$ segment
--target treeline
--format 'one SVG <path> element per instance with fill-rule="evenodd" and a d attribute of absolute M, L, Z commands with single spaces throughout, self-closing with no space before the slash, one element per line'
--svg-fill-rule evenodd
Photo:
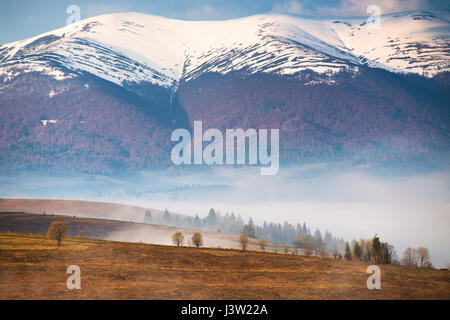
<path fill-rule="evenodd" d="M 334 256 L 335 259 L 340 259 L 365 261 L 380 264 L 393 264 L 419 267 L 424 268 L 433 268 L 428 249 L 424 247 L 420 247 L 415 249 L 409 247 L 404 251 L 402 260 L 400 261 L 397 256 L 393 245 L 383 241 L 376 235 L 371 239 L 361 239 L 360 241 L 352 240 L 352 246 L 345 242 L 344 256 L 335 248 L 330 251 L 326 250 L 323 242 L 319 242 L 320 237 L 306 234 L 295 238 L 293 242 L 295 248 L 291 253 L 288 246 L 284 246 L 284 253 L 298 255 L 298 247 L 303 248 L 303 255 L 307 256 L 311 256 L 315 250 L 316 256 L 327 257 Z M 188 241 L 188 245 L 193 246 L 198 248 L 203 246 L 203 236 L 198 232 L 194 232 L 193 236 Z M 184 234 L 177 230 L 172 236 L 172 242 L 178 247 L 183 246 L 185 238 Z M 249 239 L 246 235 L 242 234 L 239 239 L 239 243 L 242 251 L 246 251 L 249 243 Z M 261 238 L 257 243 L 262 252 L 266 252 L 267 242 Z M 245 225 L 243 230 L 249 231 L 248 225 Z M 278 249 L 275 249 L 274 253 L 278 253 Z M 53 223 L 48 234 L 54 226 Z"/>
<path fill-rule="evenodd" d="M 352 241 L 351 245 L 347 242 L 345 243 L 344 254 L 344 258 L 347 260 L 359 260 L 371 262 L 378 264 L 401 264 L 396 253 L 394 246 L 385 241 L 381 241 L 379 237 L 376 235 L 371 239 L 360 239 L 359 241 L 355 240 Z"/>
<path fill-rule="evenodd" d="M 414 248 L 407 247 L 400 260 L 394 246 L 386 241 L 382 241 L 376 234 L 373 238 L 354 240 L 350 243 L 340 238 L 333 236 L 331 232 L 327 230 L 324 234 L 317 228 L 313 233 L 305 223 L 293 225 L 287 222 L 279 223 L 264 221 L 262 225 L 255 224 L 251 216 L 246 224 L 241 216 L 231 213 L 222 214 L 211 207 L 207 216 L 201 219 L 197 214 L 194 218 L 172 214 L 166 209 L 162 217 L 153 217 L 151 211 L 147 210 L 144 217 L 144 223 L 154 223 L 171 226 L 192 228 L 202 230 L 240 235 L 250 238 L 255 238 L 274 243 L 290 245 L 303 250 L 303 254 L 307 256 L 313 255 L 324 257 L 331 256 L 337 259 L 355 260 L 371 262 L 378 264 L 391 264 L 432 268 L 431 258 L 428 249 L 424 247 Z"/>
<path fill-rule="evenodd" d="M 381 241 L 379 237 L 376 235 L 371 239 L 362 239 L 358 241 L 353 240 L 350 246 L 349 242 L 345 242 L 344 255 L 345 260 L 359 260 L 371 262 L 378 264 L 390 264 L 412 266 L 427 268 L 433 268 L 430 255 L 428 249 L 424 247 L 419 247 L 415 249 L 409 247 L 404 251 L 401 259 L 399 258 L 393 245 L 385 241 Z"/>
<path fill-rule="evenodd" d="M 315 252 L 315 256 L 326 257 L 332 257 L 339 259 L 365 261 L 377 264 L 392 264 L 426 268 L 434 268 L 431 262 L 431 258 L 428 249 L 424 247 L 412 248 L 408 247 L 403 253 L 402 261 L 398 258 L 394 246 L 385 241 L 381 241 L 377 234 L 371 239 L 352 240 L 352 246 L 346 241 L 344 245 L 344 255 L 338 250 L 336 242 L 342 242 L 332 237 L 331 233 L 327 232 L 323 240 L 318 229 L 313 236 L 310 234 L 305 224 L 303 224 L 302 231 L 305 226 L 306 234 L 296 236 L 292 242 L 295 247 L 291 254 L 298 254 L 298 248 L 302 248 L 304 256 L 311 256 Z M 57 246 L 61 246 L 63 238 L 68 234 L 68 227 L 63 221 L 53 221 L 48 230 L 47 235 L 51 239 L 56 240 Z M 250 218 L 249 223 L 243 226 L 239 242 L 242 250 L 245 251 L 249 243 L 249 237 L 256 237 L 253 223 Z M 203 237 L 200 232 L 195 232 L 188 241 L 188 246 L 194 246 L 198 248 L 203 246 Z M 183 246 L 185 239 L 184 234 L 177 230 L 172 236 L 172 242 L 178 247 Z M 266 248 L 267 244 L 265 239 L 259 237 L 258 245 L 261 251 L 266 252 Z M 216 213 L 211 209 L 208 217 L 220 217 L 220 214 Z M 287 244 L 284 248 L 284 254 L 291 253 Z M 78 238 L 84 238 L 84 233 L 81 229 L 78 234 Z M 146 215 L 147 219 L 152 214 L 147 210 Z M 205 219 L 200 219 L 197 215 L 198 221 L 205 221 Z M 170 213 L 166 210 L 165 214 L 170 215 Z M 333 248 L 331 250 L 326 248 L 326 246 Z M 278 253 L 278 249 L 275 249 L 274 253 Z M 447 264 L 447 268 L 449 268 L 450 264 Z M 263 226 L 260 230 L 264 230 Z M 327 239 L 328 243 L 324 240 Z"/>
<path fill-rule="evenodd" d="M 330 231 L 326 231 L 324 236 L 318 228 L 312 233 L 306 223 L 293 225 L 287 222 L 281 223 L 263 221 L 265 222 L 261 225 L 256 225 L 251 217 L 246 224 L 241 216 L 230 213 L 221 214 L 211 207 L 207 216 L 201 219 L 197 214 L 194 218 L 188 217 L 182 217 L 172 214 L 166 209 L 163 215 L 162 219 L 152 215 L 150 210 L 146 211 L 144 218 L 144 223 L 156 223 L 170 226 L 183 227 L 187 227 L 202 230 L 232 234 L 243 235 L 250 238 L 256 238 L 279 244 L 292 244 L 297 237 L 308 237 L 314 240 L 315 244 L 319 243 L 327 250 L 337 249 L 340 253 L 344 251 L 344 239 L 333 236 Z"/>

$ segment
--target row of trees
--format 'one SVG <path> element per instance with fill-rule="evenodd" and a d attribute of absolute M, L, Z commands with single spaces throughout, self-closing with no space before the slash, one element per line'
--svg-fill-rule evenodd
<path fill-rule="evenodd" d="M 371 239 L 362 239 L 359 241 L 353 240 L 351 245 L 347 242 L 345 243 L 344 256 L 345 260 L 355 260 L 370 261 L 379 264 L 402 264 L 408 266 L 415 266 L 427 268 L 432 268 L 431 258 L 428 249 L 424 247 L 412 248 L 408 247 L 403 253 L 402 259 L 400 260 L 393 245 L 385 241 L 381 241 L 379 237 L 376 235 Z"/>
<path fill-rule="evenodd" d="M 403 264 L 407 266 L 415 266 L 425 268 L 433 268 L 428 249 L 424 247 L 412 248 L 408 247 L 403 253 L 402 261 L 398 259 L 394 246 L 385 241 L 381 241 L 376 234 L 372 239 L 362 239 L 359 241 L 353 240 L 351 245 L 345 241 L 344 250 L 344 258 L 347 260 L 355 260 L 370 261 L 379 264 Z M 311 256 L 314 251 L 316 255 L 323 257 L 327 256 L 331 253 L 336 258 L 342 259 L 342 255 L 335 246 L 331 251 L 327 250 L 317 230 L 314 236 L 308 234 L 296 236 L 293 241 L 294 247 L 294 254 L 297 254 L 297 248 L 302 248 L 305 256 Z M 68 230 L 67 226 L 64 222 L 58 221 L 54 221 L 49 228 L 47 234 L 50 239 L 56 240 L 57 246 L 61 246 L 63 237 L 67 234 Z M 252 224 L 248 224 L 243 227 L 239 241 L 242 251 L 246 250 L 250 241 L 247 235 L 249 232 L 253 235 L 251 228 Z M 189 240 L 189 244 L 198 248 L 203 246 L 203 238 L 200 232 L 195 232 Z M 183 246 L 185 239 L 183 232 L 177 231 L 172 236 L 172 242 L 178 247 Z M 258 244 L 262 252 L 266 250 L 267 242 L 265 239 L 259 239 Z M 289 253 L 289 247 L 285 246 L 284 250 L 286 254 Z M 80 233 L 81 238 L 85 234 Z"/>
<path fill-rule="evenodd" d="M 309 233 L 301 235 L 296 236 L 292 242 L 295 247 L 303 249 L 305 255 L 309 256 L 314 253 L 317 255 L 324 256 L 328 255 L 328 252 L 340 254 L 343 250 L 344 246 L 344 241 L 341 239 L 336 239 L 327 231 L 324 238 L 322 238 L 320 231 L 317 229 L 313 235 L 309 234 Z"/>
<path fill-rule="evenodd" d="M 351 259 L 366 261 L 371 261 L 377 264 L 399 264 L 399 261 L 393 245 L 386 242 L 381 241 L 379 237 L 376 235 L 371 239 L 362 239 L 359 241 L 353 240 L 351 245 L 347 242 L 345 243 L 344 256 L 345 260 L 353 260 Z"/>
<path fill-rule="evenodd" d="M 188 227 L 203 230 L 233 234 L 243 235 L 249 238 L 259 238 L 273 243 L 284 244 L 292 244 L 296 237 L 303 236 L 314 238 L 313 244 L 320 243 L 319 248 L 322 244 L 325 249 L 329 251 L 335 248 L 341 252 L 344 250 L 344 240 L 333 236 L 330 231 L 325 231 L 324 237 L 318 228 L 312 235 L 310 228 L 307 227 L 306 223 L 294 225 L 287 222 L 281 223 L 268 222 L 264 221 L 263 225 L 256 225 L 251 217 L 246 224 L 240 215 L 235 215 L 234 213 L 222 215 L 211 207 L 207 216 L 201 219 L 197 214 L 194 218 L 188 217 L 181 217 L 171 213 L 166 209 L 162 217 L 153 217 L 152 213 L 148 209 L 145 213 L 144 222 L 180 227 Z"/>
<path fill-rule="evenodd" d="M 202 235 L 198 232 L 194 232 L 189 242 L 189 243 L 198 248 L 202 246 L 203 244 L 203 239 Z M 176 231 L 172 236 L 172 242 L 178 247 L 183 246 L 185 238 L 183 233 L 179 231 Z"/>

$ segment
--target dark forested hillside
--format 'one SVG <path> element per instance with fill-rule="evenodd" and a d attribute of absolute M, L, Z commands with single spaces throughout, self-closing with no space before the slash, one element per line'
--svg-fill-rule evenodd
<path fill-rule="evenodd" d="M 122 87 L 88 74 L 78 75 L 61 81 L 39 73 L 25 73 L 9 81 L 4 80 L 0 90 L 0 156 L 3 170 L 20 169 L 44 169 L 51 168 L 108 174 L 125 170 L 135 170 L 170 166 L 170 134 L 173 129 L 181 127 L 190 128 L 194 120 L 203 120 L 203 128 L 280 128 L 281 163 L 300 163 L 312 161 L 333 161 L 348 160 L 358 163 L 403 163 L 423 165 L 440 158 L 445 160 L 450 146 L 448 75 L 442 74 L 430 79 L 413 76 L 404 76 L 377 69 L 363 68 L 357 73 L 341 73 L 327 80 L 311 71 L 290 77 L 270 74 L 258 74 L 232 73 L 224 75 L 209 73 L 190 81 L 181 81 L 177 93 L 151 84 L 130 84 Z"/>
<path fill-rule="evenodd" d="M 177 117 L 175 107 L 169 106 L 170 94 L 160 90 L 153 99 L 145 99 L 116 85 L 93 76 L 86 75 L 64 80 L 55 80 L 51 77 L 37 73 L 23 74 L 1 87 L 0 106 L 0 156 L 3 170 L 20 169 L 38 169 L 57 168 L 63 170 L 74 170 L 107 174 L 127 168 L 140 169 L 168 163 L 170 159 L 168 151 L 170 147 L 170 133 L 175 125 L 174 121 Z"/>
<path fill-rule="evenodd" d="M 286 162 L 296 162 L 308 160 L 332 161 L 346 159 L 380 161 L 386 160 L 390 161 L 425 157 L 447 151 L 450 144 L 449 94 L 438 87 L 433 80 L 423 78 L 401 76 L 377 69 L 364 69 L 356 75 L 343 73 L 336 76 L 332 83 L 311 84 L 311 79 L 317 79 L 313 73 L 307 73 L 300 77 L 286 77 L 262 74 L 247 77 L 240 74 L 231 74 L 224 76 L 209 74 L 181 85 L 179 90 L 180 102 L 185 109 L 191 123 L 195 120 L 203 120 L 203 127 L 232 128 L 280 128 L 280 143 L 282 160 Z"/>

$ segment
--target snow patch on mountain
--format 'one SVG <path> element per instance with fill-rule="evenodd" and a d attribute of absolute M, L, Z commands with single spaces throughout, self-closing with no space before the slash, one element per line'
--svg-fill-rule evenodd
<path fill-rule="evenodd" d="M 285 75 L 294 75 L 302 71 L 311 70 L 328 77 L 342 70 L 356 72 L 361 65 L 383 68 L 395 72 L 408 72 L 431 76 L 442 71 L 449 71 L 450 52 L 449 45 L 450 26 L 447 11 L 414 11 L 381 16 L 381 29 L 371 29 L 367 27 L 365 18 L 353 19 L 316 19 L 274 14 L 260 15 L 225 21 L 183 21 L 136 13 L 113 14 L 90 18 L 60 29 L 29 39 L 0 46 L 0 77 L 6 81 L 17 74 L 17 69 L 23 72 L 38 71 L 53 75 L 56 79 L 63 79 L 77 73 L 88 72 L 104 79 L 121 85 L 132 82 L 148 82 L 165 87 L 176 87 L 180 80 L 190 80 L 206 72 L 226 73 L 243 70 L 248 73 L 264 72 Z"/>
<path fill-rule="evenodd" d="M 414 73 L 430 77 L 442 71 L 449 71 L 450 61 L 450 14 L 446 11 L 431 10 L 433 11 L 419 11 L 398 13 L 380 16 L 380 30 L 368 28 L 364 19 L 350 19 L 345 22 L 335 20 L 332 25 L 328 22 L 329 27 L 336 33 L 346 47 L 369 66 L 383 68 L 395 72 L 401 72 Z"/>

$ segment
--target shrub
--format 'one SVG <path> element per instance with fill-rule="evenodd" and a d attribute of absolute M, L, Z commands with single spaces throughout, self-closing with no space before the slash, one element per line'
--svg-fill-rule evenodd
<path fill-rule="evenodd" d="M 313 251 L 312 244 L 310 241 L 306 241 L 304 244 L 303 249 L 305 257 L 306 256 L 311 256 Z"/>
<path fill-rule="evenodd" d="M 50 239 L 53 239 L 57 241 L 57 247 L 61 246 L 63 237 L 65 236 L 68 230 L 67 226 L 64 222 L 60 221 L 54 221 L 50 226 L 48 230 L 47 235 Z"/>
<path fill-rule="evenodd" d="M 328 254 L 324 246 L 322 245 L 319 249 L 319 254 L 323 259 Z"/>
<path fill-rule="evenodd" d="M 182 246 L 184 242 L 184 234 L 178 231 L 172 235 L 172 240 L 174 244 L 178 247 Z"/>
<path fill-rule="evenodd" d="M 203 245 L 203 241 L 202 236 L 199 232 L 195 232 L 192 237 L 191 239 L 194 246 L 198 248 Z"/>
<path fill-rule="evenodd" d="M 239 240 L 241 247 L 242 251 L 245 251 L 247 248 L 249 241 L 248 237 L 247 237 L 243 235 L 241 235 L 239 239 Z"/>
<path fill-rule="evenodd" d="M 265 250 L 266 244 L 267 244 L 265 240 L 261 239 L 258 243 L 262 251 L 265 252 Z"/>

